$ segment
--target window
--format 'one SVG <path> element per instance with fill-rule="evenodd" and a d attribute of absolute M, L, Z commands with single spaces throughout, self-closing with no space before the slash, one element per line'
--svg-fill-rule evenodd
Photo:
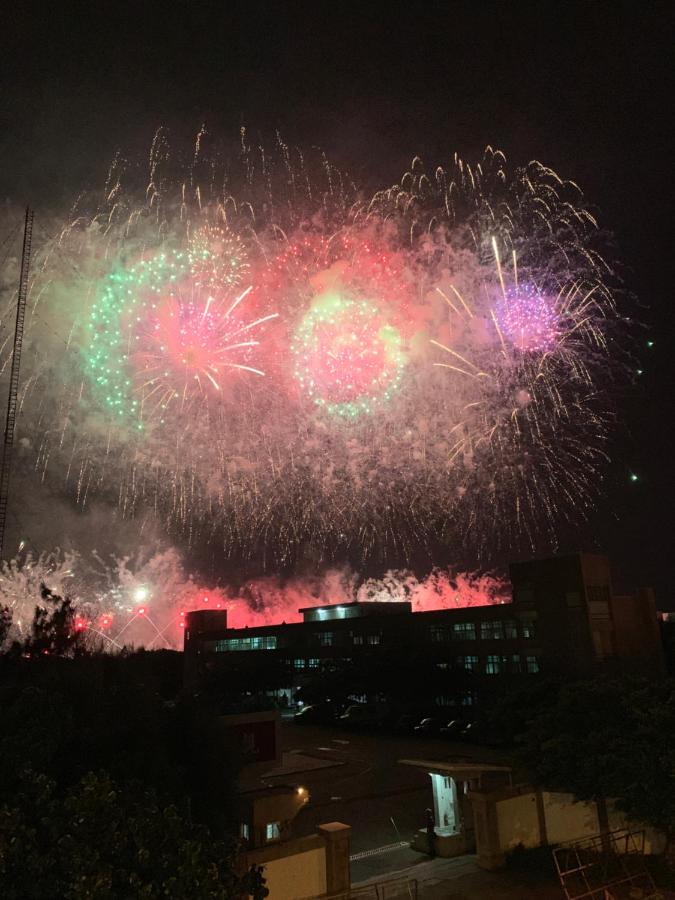
<path fill-rule="evenodd" d="M 508 668 L 511 673 L 521 673 L 521 660 L 520 656 L 516 654 L 509 657 Z"/>
<path fill-rule="evenodd" d="M 276 822 L 267 823 L 266 828 L 266 840 L 271 841 L 280 839 L 280 822 L 278 821 Z"/>
<path fill-rule="evenodd" d="M 589 610 L 589 614 L 591 618 L 609 620 L 610 616 L 609 605 L 608 601 L 589 600 L 588 606 Z"/>
<path fill-rule="evenodd" d="M 245 840 L 248 840 L 250 835 L 250 829 L 248 823 L 240 823 L 240 837 Z"/>
<path fill-rule="evenodd" d="M 505 620 L 503 623 L 505 639 L 510 640 L 517 639 L 518 635 L 517 623 L 513 620 Z"/>
<path fill-rule="evenodd" d="M 295 658 L 293 661 L 294 668 L 297 669 L 304 669 L 305 667 L 305 659 L 301 658 Z"/>
<path fill-rule="evenodd" d="M 476 640 L 476 627 L 474 623 L 466 623 L 455 623 L 453 626 L 453 639 L 460 640 Z"/>
<path fill-rule="evenodd" d="M 605 585 L 600 586 L 587 586 L 587 594 L 589 601 L 608 604 L 610 599 L 609 587 Z"/>
<path fill-rule="evenodd" d="M 352 632 L 352 639 L 353 645 L 358 646 L 363 645 L 364 639 L 362 634 L 356 634 Z"/>
<path fill-rule="evenodd" d="M 538 657 L 534 656 L 526 656 L 526 673 L 532 674 L 539 673 L 540 670 Z"/>
<path fill-rule="evenodd" d="M 478 656 L 472 655 L 468 655 L 466 656 L 458 656 L 456 659 L 456 664 L 458 668 L 462 668 L 468 671 L 478 671 Z"/>
<path fill-rule="evenodd" d="M 521 634 L 523 638 L 528 639 L 533 639 L 536 635 L 536 624 L 535 620 L 531 618 L 521 620 Z"/>
<path fill-rule="evenodd" d="M 448 639 L 448 632 L 446 628 L 441 626 L 429 626 L 428 633 L 431 642 L 436 643 L 445 643 Z"/>
<path fill-rule="evenodd" d="M 318 668 L 320 664 L 320 659 L 318 658 L 310 658 L 308 661 L 309 668 Z"/>
<path fill-rule="evenodd" d="M 493 620 L 489 621 L 481 622 L 481 639 L 504 639 L 504 633 L 503 622 L 500 620 Z"/>
<path fill-rule="evenodd" d="M 275 649 L 277 648 L 277 637 L 272 635 L 262 636 L 240 638 L 232 638 L 215 641 L 214 648 L 215 652 L 245 651 Z"/>
<path fill-rule="evenodd" d="M 466 707 L 475 705 L 476 699 L 476 691 L 464 691 L 460 696 L 460 705 Z"/>
<path fill-rule="evenodd" d="M 320 632 L 318 636 L 319 644 L 322 646 L 332 646 L 333 642 L 334 634 L 331 632 Z"/>
<path fill-rule="evenodd" d="M 506 658 L 499 655 L 488 655 L 485 668 L 486 674 L 499 674 L 505 671 L 505 660 Z"/>
<path fill-rule="evenodd" d="M 369 645 L 376 645 L 380 644 L 381 636 L 380 634 L 371 634 L 367 636 L 367 641 Z"/>

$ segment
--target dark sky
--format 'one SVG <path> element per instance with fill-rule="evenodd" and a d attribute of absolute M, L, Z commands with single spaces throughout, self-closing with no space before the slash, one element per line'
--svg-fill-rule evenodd
<path fill-rule="evenodd" d="M 673 89 L 674 5 L 670 2 L 559 2 L 430 2 L 422 3 L 220 2 L 97 2 L 4 4 L 0 28 L 0 195 L 39 206 L 64 200 L 86 184 L 100 184 L 115 149 L 145 154 L 155 128 L 164 123 L 180 136 L 194 135 L 204 119 L 213 131 L 235 132 L 241 123 L 270 136 L 278 127 L 288 141 L 322 145 L 336 164 L 348 168 L 359 180 L 394 181 L 416 152 L 435 165 L 455 151 L 472 158 L 488 143 L 502 148 L 513 165 L 538 158 L 579 183 L 618 239 L 621 258 L 629 268 L 628 285 L 644 304 L 638 315 L 649 328 L 636 336 L 645 372 L 640 393 L 621 402 L 621 418 L 626 433 L 617 443 L 607 491 L 584 544 L 611 552 L 620 580 L 657 585 L 661 605 L 675 605 L 671 581 L 673 482 L 673 234 Z"/>

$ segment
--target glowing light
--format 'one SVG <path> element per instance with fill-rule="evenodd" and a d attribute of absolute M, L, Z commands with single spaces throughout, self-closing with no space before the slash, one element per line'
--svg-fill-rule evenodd
<path fill-rule="evenodd" d="M 150 593 L 149 589 L 145 586 L 139 586 L 134 589 L 133 594 L 133 598 L 134 602 L 142 602 L 146 601 L 150 597 Z"/>
<path fill-rule="evenodd" d="M 630 476 L 630 481 L 632 482 L 636 482 L 639 480 L 639 476 L 637 474 L 633 473 L 631 473 Z"/>
<path fill-rule="evenodd" d="M 555 348 L 559 334 L 559 317 L 555 302 L 552 298 L 541 292 L 532 284 L 520 284 L 506 288 L 503 295 L 496 303 L 495 312 L 501 331 L 516 348 L 523 352 L 538 352 L 549 351 Z"/>
<path fill-rule="evenodd" d="M 389 402 L 400 383 L 405 363 L 401 337 L 397 330 L 386 322 L 379 309 L 369 301 L 349 297 L 331 291 L 316 298 L 298 326 L 291 349 L 295 360 L 295 376 L 302 389 L 317 405 L 329 413 L 351 418 L 363 413 L 372 413 L 380 404 Z"/>

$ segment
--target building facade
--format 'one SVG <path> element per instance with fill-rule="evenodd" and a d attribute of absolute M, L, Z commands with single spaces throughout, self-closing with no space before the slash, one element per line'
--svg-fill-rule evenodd
<path fill-rule="evenodd" d="M 286 673 L 285 691 L 288 698 L 314 674 L 348 664 L 376 668 L 385 661 L 419 659 L 436 672 L 431 689 L 435 706 L 474 706 L 481 692 L 488 691 L 504 678 L 522 679 L 542 673 L 569 678 L 584 678 L 600 670 L 625 669 L 659 675 L 663 668 L 661 645 L 652 593 L 644 590 L 631 597 L 613 596 L 608 558 L 585 553 L 511 565 L 512 603 L 413 612 L 409 602 L 365 602 L 313 607 L 300 610 L 302 622 L 228 630 L 226 611 L 189 613 L 185 635 L 186 683 L 198 683 L 204 676 L 225 675 L 230 670 L 254 669 L 275 659 Z M 461 683 L 462 689 L 453 693 L 444 688 Z"/>

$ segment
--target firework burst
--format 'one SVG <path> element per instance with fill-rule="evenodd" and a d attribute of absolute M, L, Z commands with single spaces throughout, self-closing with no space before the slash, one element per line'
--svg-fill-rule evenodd
<path fill-rule="evenodd" d="M 41 477 L 74 494 L 81 506 L 93 495 L 116 501 L 125 517 L 150 507 L 191 544 L 214 544 L 229 556 L 252 556 L 269 566 L 301 559 L 317 564 L 343 554 L 397 564 L 424 548 L 451 544 L 487 561 L 503 550 L 555 546 L 561 521 L 589 510 L 602 473 L 612 412 L 611 381 L 621 362 L 612 357 L 617 279 L 603 252 L 603 240 L 578 188 L 536 162 L 510 173 L 503 155 L 490 149 L 475 167 L 458 159 L 429 176 L 418 159 L 398 183 L 366 200 L 320 156 L 311 162 L 279 142 L 275 153 L 255 152 L 243 134 L 240 147 L 228 157 L 201 133 L 189 172 L 172 172 L 166 137 L 159 133 L 151 152 L 150 188 L 140 201 L 116 162 L 103 195 L 87 216 L 83 211 L 44 248 L 31 293 L 22 437 Z"/>

